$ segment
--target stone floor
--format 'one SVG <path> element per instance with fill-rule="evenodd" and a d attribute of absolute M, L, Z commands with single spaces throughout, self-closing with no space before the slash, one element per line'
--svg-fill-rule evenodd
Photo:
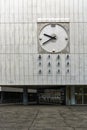
<path fill-rule="evenodd" d="M 87 106 L 41 106 L 39 105 L 40 106 L 33 105 L 35 106 L 29 105 L 31 106 L 14 105 L 0 105 L 0 130 L 87 130 Z"/>

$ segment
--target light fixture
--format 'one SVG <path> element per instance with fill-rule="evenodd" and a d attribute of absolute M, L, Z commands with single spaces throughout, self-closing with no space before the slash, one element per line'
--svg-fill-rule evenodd
<path fill-rule="evenodd" d="M 69 62 L 67 62 L 67 66 L 69 66 Z"/>
<path fill-rule="evenodd" d="M 59 56 L 58 54 L 57 59 L 60 59 L 60 55 Z"/>
<path fill-rule="evenodd" d="M 48 55 L 48 58 L 50 58 L 50 55 Z"/>
<path fill-rule="evenodd" d="M 41 74 L 41 70 L 39 70 L 39 74 Z"/>
<path fill-rule="evenodd" d="M 58 66 L 60 66 L 60 62 L 58 62 Z"/>
<path fill-rule="evenodd" d="M 39 59 L 41 59 L 41 55 L 39 55 Z"/>
<path fill-rule="evenodd" d="M 67 69 L 67 73 L 69 73 L 69 69 Z"/>
<path fill-rule="evenodd" d="M 49 66 L 52 64 L 49 62 L 48 65 Z"/>
<path fill-rule="evenodd" d="M 50 68 L 48 72 L 50 73 L 51 72 Z"/>
<path fill-rule="evenodd" d="M 41 62 L 39 62 L 39 66 L 41 66 Z"/>
<path fill-rule="evenodd" d="M 58 69 L 58 73 L 60 73 L 60 69 Z"/>
<path fill-rule="evenodd" d="M 68 54 L 66 58 L 69 59 L 69 55 Z"/>

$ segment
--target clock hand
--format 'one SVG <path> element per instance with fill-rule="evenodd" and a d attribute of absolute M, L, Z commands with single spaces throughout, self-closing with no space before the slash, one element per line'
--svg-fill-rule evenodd
<path fill-rule="evenodd" d="M 56 36 L 51 36 L 47 34 L 44 34 L 44 36 L 51 37 L 49 38 L 56 39 Z"/>
<path fill-rule="evenodd" d="M 43 43 L 42 42 L 43 45 L 50 41 L 51 40 L 53 39 L 51 37 L 50 39 L 46 41 Z"/>

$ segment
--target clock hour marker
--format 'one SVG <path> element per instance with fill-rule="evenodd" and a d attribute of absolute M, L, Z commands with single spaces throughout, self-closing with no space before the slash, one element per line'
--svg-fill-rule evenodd
<path fill-rule="evenodd" d="M 68 38 L 65 38 L 65 40 L 68 40 Z"/>
<path fill-rule="evenodd" d="M 41 41 L 42 39 L 43 38 L 38 39 Z"/>
<path fill-rule="evenodd" d="M 52 52 L 55 53 L 55 49 L 54 48 Z"/>

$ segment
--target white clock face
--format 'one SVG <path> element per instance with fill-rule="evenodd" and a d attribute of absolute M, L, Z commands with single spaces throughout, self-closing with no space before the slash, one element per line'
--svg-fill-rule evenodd
<path fill-rule="evenodd" d="M 40 32 L 39 37 L 39 43 L 42 48 L 48 52 L 53 53 L 61 52 L 61 51 L 65 49 L 68 43 L 68 35 L 65 29 L 61 26 L 57 24 L 49 24 L 45 26 L 44 26 Z"/>

